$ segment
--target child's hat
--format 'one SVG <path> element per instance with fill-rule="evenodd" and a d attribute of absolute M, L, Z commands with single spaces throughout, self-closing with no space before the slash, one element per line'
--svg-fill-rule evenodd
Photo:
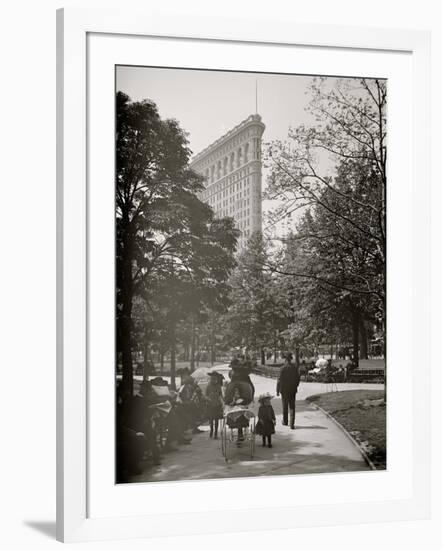
<path fill-rule="evenodd" d="M 261 402 L 266 399 L 271 399 L 275 396 L 271 395 L 269 392 L 265 392 L 267 393 L 261 394 L 258 398 L 258 402 Z"/>

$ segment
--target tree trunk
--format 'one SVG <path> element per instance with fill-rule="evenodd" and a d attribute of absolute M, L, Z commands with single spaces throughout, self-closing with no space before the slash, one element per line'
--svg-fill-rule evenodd
<path fill-rule="evenodd" d="M 299 369 L 300 365 L 300 348 L 301 347 L 297 346 L 295 348 L 295 364 L 298 369 Z"/>
<path fill-rule="evenodd" d="M 192 317 L 192 327 L 190 347 L 190 370 L 192 373 L 195 369 L 195 348 L 196 334 L 195 321 L 193 315 Z"/>
<path fill-rule="evenodd" d="M 352 317 L 352 321 L 353 343 L 353 355 L 352 359 L 357 369 L 359 366 L 359 335 L 360 315 L 359 310 L 353 308 Z"/>
<path fill-rule="evenodd" d="M 121 290 L 122 304 L 120 321 L 121 337 L 120 341 L 122 358 L 122 387 L 124 391 L 128 391 L 132 396 L 133 392 L 133 376 L 132 353 L 132 328 L 131 323 L 133 287 L 132 280 L 132 266 L 129 254 L 128 252 L 122 262 L 122 286 Z"/>
<path fill-rule="evenodd" d="M 171 387 L 174 391 L 176 388 L 176 344 L 175 325 L 172 325 L 171 329 L 170 340 L 171 344 L 170 351 L 170 369 L 171 383 Z"/>
<path fill-rule="evenodd" d="M 214 325 L 212 319 L 212 326 L 210 336 L 210 361 L 212 366 L 213 366 L 216 360 L 215 338 L 215 330 Z"/>
<path fill-rule="evenodd" d="M 368 359 L 368 347 L 367 336 L 367 332 L 364 320 L 361 316 L 360 321 L 360 332 L 361 344 L 360 342 L 361 354 L 360 352 L 361 359 Z"/>
<path fill-rule="evenodd" d="M 143 347 L 143 380 L 144 380 L 149 378 L 148 367 L 149 348 L 148 337 L 148 332 L 146 327 L 145 329 Z"/>
<path fill-rule="evenodd" d="M 160 355 L 160 375 L 162 375 L 164 371 L 164 350 L 161 350 Z"/>
<path fill-rule="evenodd" d="M 384 402 L 387 403 L 387 354 L 386 356 L 387 348 L 387 339 L 384 331 L 383 330 L 384 336 L 383 350 L 384 364 Z M 384 327 L 386 324 L 386 318 L 385 323 Z"/>
<path fill-rule="evenodd" d="M 122 385 L 123 391 L 128 391 L 132 396 L 133 390 L 133 373 L 132 356 L 131 333 L 131 322 L 130 315 L 126 310 L 120 319 L 121 337 L 122 372 Z"/>
<path fill-rule="evenodd" d="M 261 365 L 265 365 L 266 363 L 265 352 L 264 347 L 261 347 L 261 351 L 260 349 L 261 355 Z"/>
<path fill-rule="evenodd" d="M 197 369 L 199 366 L 199 360 L 200 354 L 199 352 L 200 348 L 199 333 L 197 333 L 196 336 L 196 348 L 197 352 L 196 357 L 196 363 Z"/>

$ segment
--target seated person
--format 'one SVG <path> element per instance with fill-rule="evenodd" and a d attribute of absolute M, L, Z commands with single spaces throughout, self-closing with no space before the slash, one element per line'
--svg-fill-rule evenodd
<path fill-rule="evenodd" d="M 243 428 L 248 427 L 249 425 L 249 419 L 245 416 L 240 415 L 238 416 L 228 415 L 229 411 L 227 409 L 227 425 L 231 428 L 238 428 L 238 441 L 242 441 L 244 439 Z M 234 411 L 236 407 L 245 407 L 244 399 L 241 396 L 240 391 L 238 387 L 234 387 L 232 392 L 230 396 L 226 390 L 225 402 L 228 407 L 231 407 L 231 410 Z M 236 383 L 231 382 L 228 387 Z"/>
<path fill-rule="evenodd" d="M 253 401 L 255 389 L 253 384 L 250 378 L 251 366 L 241 364 L 237 359 L 233 359 L 230 365 L 232 370 L 230 375 L 231 381 L 226 385 L 225 402 L 227 403 L 232 400 L 236 389 L 238 390 L 244 405 L 248 405 Z"/>
<path fill-rule="evenodd" d="M 117 404 L 117 422 L 116 437 L 117 483 L 127 482 L 130 476 L 140 474 L 142 471 L 140 465 L 143 455 L 147 448 L 147 441 L 143 430 L 144 426 L 144 409 L 141 397 L 134 397 L 127 393 Z"/>

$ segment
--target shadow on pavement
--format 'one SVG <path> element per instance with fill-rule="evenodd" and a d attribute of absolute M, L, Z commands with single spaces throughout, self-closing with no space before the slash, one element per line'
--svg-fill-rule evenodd
<path fill-rule="evenodd" d="M 339 428 L 321 412 L 304 400 L 296 401 L 296 430 L 291 430 L 286 426 L 282 426 L 281 409 L 281 398 L 275 397 L 272 401 L 276 416 L 276 433 L 272 438 L 273 448 L 261 447 L 261 438 L 257 437 L 254 458 L 250 459 L 250 449 L 245 446 L 238 448 L 234 445 L 229 450 L 227 463 L 221 451 L 221 441 L 209 439 L 208 427 L 204 425 L 204 432 L 194 436 L 191 444 L 180 448 L 179 452 L 163 456 L 161 465 L 155 466 L 145 462 L 142 474 L 132 477 L 130 481 L 137 483 L 143 482 L 256 477 L 274 475 L 290 475 L 345 472 L 357 472 L 370 470 L 360 452 Z M 257 413 L 258 405 L 256 401 L 251 408 Z"/>

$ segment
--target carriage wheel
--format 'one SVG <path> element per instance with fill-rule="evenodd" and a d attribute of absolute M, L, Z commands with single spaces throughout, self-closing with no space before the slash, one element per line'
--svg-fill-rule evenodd
<path fill-rule="evenodd" d="M 224 457 L 226 462 L 228 461 L 228 430 L 225 422 L 224 421 L 222 432 L 222 453 Z"/>
<path fill-rule="evenodd" d="M 224 426 L 222 423 L 220 431 L 221 443 L 221 450 L 223 457 L 225 453 L 224 450 Z"/>
<path fill-rule="evenodd" d="M 253 427 L 251 427 L 250 440 L 250 458 L 253 459 L 255 450 L 255 420 L 253 423 Z"/>

